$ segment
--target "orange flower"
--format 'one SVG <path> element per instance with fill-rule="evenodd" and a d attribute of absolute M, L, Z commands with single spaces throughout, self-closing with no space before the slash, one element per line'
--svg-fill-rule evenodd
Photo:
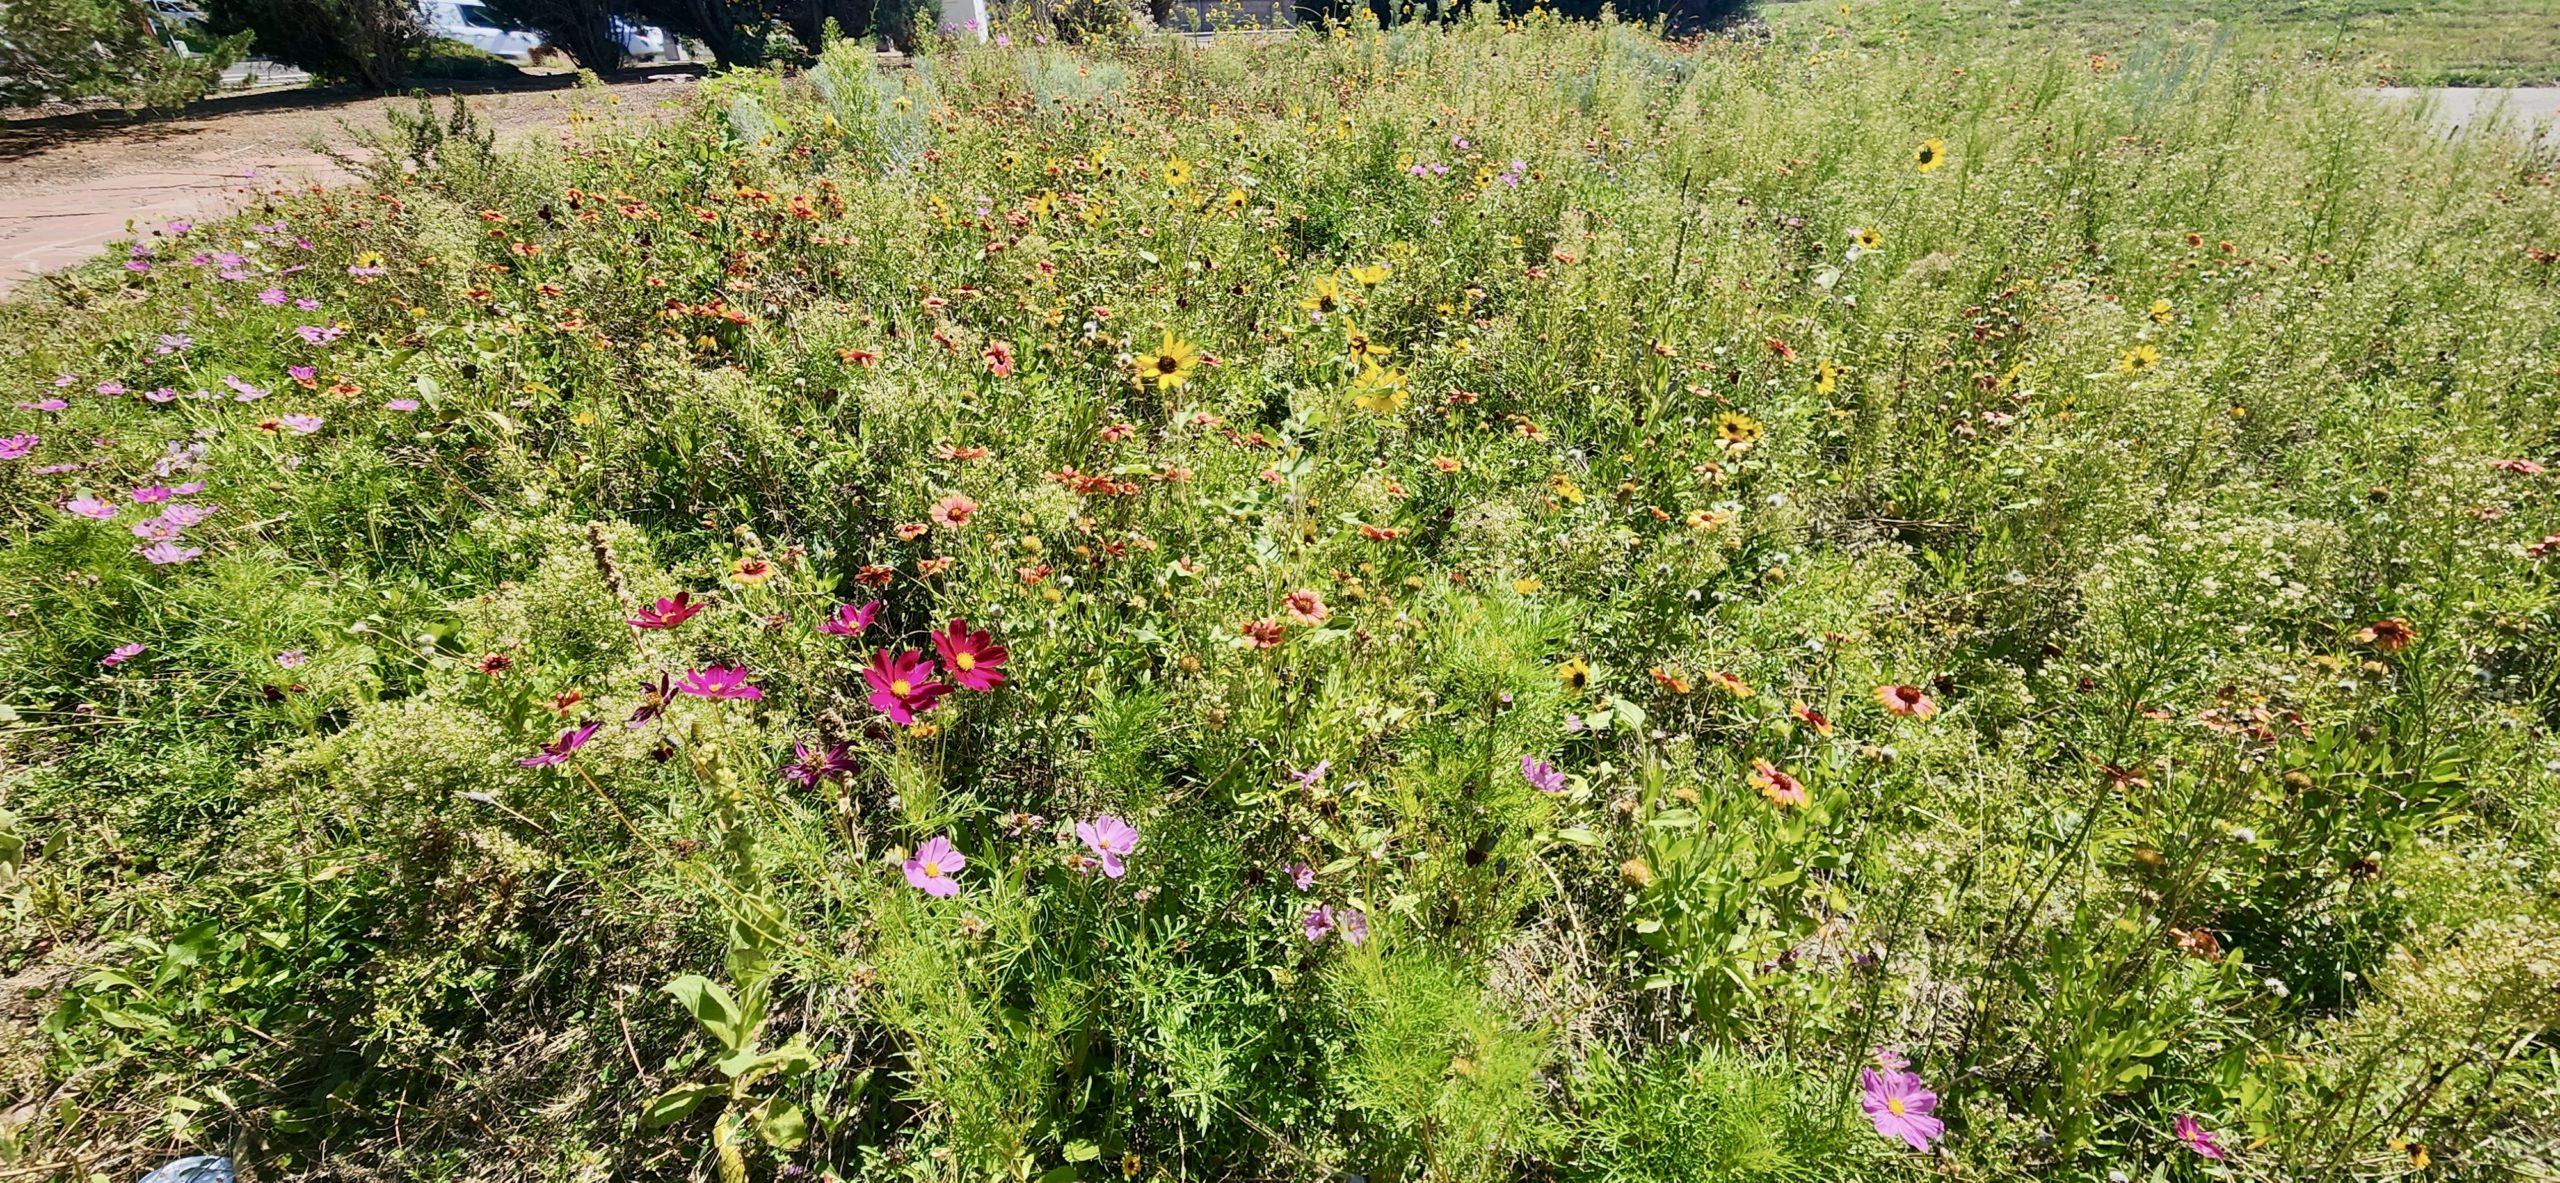
<path fill-rule="evenodd" d="M 1926 719 L 1937 713 L 1938 707 L 1928 695 L 1916 686 L 1897 684 L 1878 686 L 1875 692 L 1877 699 L 1893 715 Z"/>
<path fill-rule="evenodd" d="M 2378 621 L 2355 634 L 2354 639 L 2359 642 L 2369 644 L 2384 652 L 2395 652 L 2406 647 L 2414 641 L 2415 633 L 2406 621 L 2395 617 Z"/>
<path fill-rule="evenodd" d="M 1802 702 L 1794 702 L 1790 708 L 1791 714 L 1800 722 L 1820 736 L 1829 737 L 1833 732 L 1833 726 L 1826 716 Z"/>
<path fill-rule="evenodd" d="M 941 499 L 931 509 L 928 514 L 934 524 L 951 529 L 964 528 L 980 507 L 973 499 L 961 494 L 952 494 Z"/>
<path fill-rule="evenodd" d="M 1716 688 L 1738 699 L 1751 698 L 1757 691 L 1739 676 L 1721 671 L 1714 671 L 1705 675 L 1706 680 Z"/>
<path fill-rule="evenodd" d="M 736 560 L 730 571 L 730 580 L 742 586 L 758 586 L 770 581 L 776 573 L 775 568 L 762 558 L 750 556 Z"/>
<path fill-rule="evenodd" d="M 880 359 L 880 354 L 869 350 L 854 348 L 844 348 L 837 351 L 840 361 L 847 365 L 859 365 L 867 369 L 876 367 Z"/>
<path fill-rule="evenodd" d="M 1809 798 L 1801 782 L 1764 759 L 1755 759 L 1747 781 L 1773 805 L 1782 808 L 1802 807 L 1808 803 Z"/>
<path fill-rule="evenodd" d="M 1659 685 L 1675 694 L 1684 695 L 1690 693 L 1692 686 L 1685 678 L 1675 671 L 1668 671 L 1663 667 L 1658 665 L 1650 668 L 1649 674 Z"/>
<path fill-rule="evenodd" d="M 1331 615 L 1330 610 L 1316 590 L 1303 588 L 1289 592 L 1284 598 L 1284 611 L 1294 622 L 1307 627 L 1319 626 L 1326 622 Z"/>
<path fill-rule="evenodd" d="M 1263 618 L 1242 623 L 1239 627 L 1241 633 L 1250 639 L 1255 649 L 1269 649 L 1279 645 L 1284 641 L 1285 627 L 1280 621 L 1270 618 Z"/>
<path fill-rule="evenodd" d="M 896 535 L 903 541 L 912 541 L 924 535 L 931 527 L 925 523 L 902 523 L 895 528 Z"/>

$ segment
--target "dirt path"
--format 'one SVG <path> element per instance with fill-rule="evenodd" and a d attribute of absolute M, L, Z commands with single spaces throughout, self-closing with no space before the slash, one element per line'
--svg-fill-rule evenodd
<path fill-rule="evenodd" d="M 278 188 L 344 181 L 345 175 L 310 146 L 315 141 L 345 143 L 344 126 L 378 129 L 389 106 L 411 101 L 303 92 L 210 103 L 181 117 L 119 124 L 57 119 L 0 124 L 0 294 L 41 273 L 87 259 L 134 227 L 217 215 Z M 632 74 L 609 83 L 602 92 L 575 90 L 562 79 L 535 79 L 509 88 L 462 92 L 506 143 L 558 128 L 573 109 L 614 109 L 633 115 L 656 117 L 693 87 L 692 74 Z"/>

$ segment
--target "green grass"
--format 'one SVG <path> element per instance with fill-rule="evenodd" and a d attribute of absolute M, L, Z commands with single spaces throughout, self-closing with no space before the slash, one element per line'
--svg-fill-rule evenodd
<path fill-rule="evenodd" d="M 669 111 L 619 111 L 601 93 L 565 134 L 501 152 L 465 110 L 400 112 L 351 186 L 167 227 L 0 307 L 0 1017 L 0 1177 L 129 1179 L 179 1151 L 230 1152 L 260 1179 L 1434 1180 L 2361 1179 L 2547 1175 L 2560 1094 L 2560 178 L 2517 137 L 2454 137 L 2360 93 L 2365 71 L 2188 41 L 2093 67 L 2078 47 L 1947 34 L 1667 46 L 1636 29 L 1484 14 L 1449 29 L 1311 31 L 1262 45 L 944 46 L 899 70 L 848 44 L 801 73 L 723 73 Z M 1926 1153 L 1861 1108 L 1892 1062 L 1939 1096 Z"/>
<path fill-rule="evenodd" d="M 1764 16 L 1785 36 L 1806 36 L 1826 28 L 1846 28 L 1864 39 L 1906 37 L 1932 43 L 1986 36 L 2063 37 L 2089 51 L 2122 56 L 2157 52 L 2168 45 L 2201 38 L 2243 53 L 2279 52 L 2343 64 L 2376 83 L 2407 85 L 2506 86 L 2560 84 L 2560 4 L 2550 0 L 2298 0 L 2267 3 L 2209 0 L 1852 0 L 1844 14 L 1837 0 L 1779 0 L 1764 7 Z"/>

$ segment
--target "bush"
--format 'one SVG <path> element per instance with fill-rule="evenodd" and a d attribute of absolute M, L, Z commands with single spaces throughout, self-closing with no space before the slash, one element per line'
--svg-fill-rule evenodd
<path fill-rule="evenodd" d="M 212 88 L 241 46 L 237 40 L 220 41 L 198 56 L 179 58 L 164 45 L 145 9 L 133 0 L 15 0 L 0 9 L 0 107 L 23 107 L 47 102 L 93 99 L 168 108 L 194 100 Z"/>

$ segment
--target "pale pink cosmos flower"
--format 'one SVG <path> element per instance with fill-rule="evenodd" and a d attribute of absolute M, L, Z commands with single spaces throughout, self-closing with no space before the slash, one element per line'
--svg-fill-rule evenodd
<path fill-rule="evenodd" d="M 181 529 L 188 529 L 200 524 L 216 512 L 219 507 L 177 502 L 170 502 L 162 508 L 159 518 Z"/>
<path fill-rule="evenodd" d="M 147 647 L 140 643 L 129 643 L 119 646 L 100 659 L 100 666 L 107 668 L 113 668 L 143 653 Z"/>
<path fill-rule="evenodd" d="M 138 548 L 137 552 L 153 565 L 169 565 L 185 563 L 201 556 L 203 552 L 202 548 L 181 547 L 172 542 L 163 541 L 146 548 Z"/>
<path fill-rule="evenodd" d="M 147 542 L 171 542 L 182 536 L 182 528 L 162 518 L 154 518 L 135 523 L 130 529 L 132 535 Z"/>
<path fill-rule="evenodd" d="M 1114 815 L 1105 814 L 1075 826 L 1075 834 L 1097 857 L 1106 877 L 1116 879 L 1123 877 L 1126 869 L 1122 859 L 1133 852 L 1138 839 L 1137 829 Z"/>
<path fill-rule="evenodd" d="M 959 887 L 954 876 L 966 867 L 966 859 L 946 837 L 939 835 L 925 841 L 904 864 L 903 872 L 910 885 L 936 898 L 947 898 L 958 893 Z"/>
<path fill-rule="evenodd" d="M 116 505 L 88 496 L 82 496 L 63 503 L 61 509 L 75 515 L 96 520 L 111 520 L 120 511 Z"/>

